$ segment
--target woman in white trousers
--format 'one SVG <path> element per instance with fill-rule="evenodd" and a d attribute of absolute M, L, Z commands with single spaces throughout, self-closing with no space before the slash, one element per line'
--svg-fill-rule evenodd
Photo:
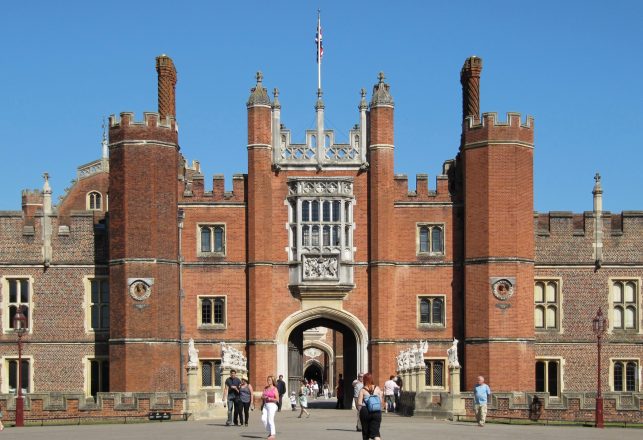
<path fill-rule="evenodd" d="M 262 394 L 263 406 L 261 419 L 265 428 L 269 435 L 268 440 L 272 440 L 276 439 L 275 416 L 278 409 L 277 403 L 279 399 L 279 395 L 275 380 L 273 376 L 268 376 L 267 380 L 267 384 Z"/>

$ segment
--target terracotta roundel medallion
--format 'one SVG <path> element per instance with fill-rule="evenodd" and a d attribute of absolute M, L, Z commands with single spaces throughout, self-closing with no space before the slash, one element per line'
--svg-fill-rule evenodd
<path fill-rule="evenodd" d="M 130 296 L 134 299 L 138 301 L 142 301 L 148 298 L 151 294 L 151 286 L 146 283 L 145 281 L 141 280 L 137 280 L 131 284 L 129 290 Z"/>
<path fill-rule="evenodd" d="M 511 281 L 507 279 L 499 279 L 492 284 L 492 291 L 494 296 L 498 299 L 504 301 L 509 299 L 514 293 L 514 287 Z"/>

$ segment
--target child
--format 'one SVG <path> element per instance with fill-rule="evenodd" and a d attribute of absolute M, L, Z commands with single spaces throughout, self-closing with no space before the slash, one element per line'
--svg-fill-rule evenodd
<path fill-rule="evenodd" d="M 290 396 L 290 400 L 292 411 L 296 411 L 296 405 L 297 401 L 295 392 L 293 391 Z"/>

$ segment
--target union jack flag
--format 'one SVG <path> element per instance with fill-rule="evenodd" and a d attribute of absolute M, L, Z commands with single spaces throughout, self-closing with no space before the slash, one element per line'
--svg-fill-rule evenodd
<path fill-rule="evenodd" d="M 317 61 L 319 63 L 323 57 L 323 50 L 322 29 L 319 22 L 319 21 L 318 22 L 318 26 L 316 35 L 315 40 L 316 51 Z"/>

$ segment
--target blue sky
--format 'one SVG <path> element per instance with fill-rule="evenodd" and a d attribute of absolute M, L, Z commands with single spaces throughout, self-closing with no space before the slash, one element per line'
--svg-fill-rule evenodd
<path fill-rule="evenodd" d="M 473 54 L 483 58 L 481 111 L 515 111 L 536 117 L 535 182 L 535 209 L 583 211 L 592 209 L 593 175 L 598 171 L 603 177 L 604 209 L 614 212 L 643 209 L 641 110 L 643 103 L 642 2 L 638 1 L 485 1 L 304 1 L 182 2 L 160 0 L 128 2 L 11 2 L 4 5 L 0 19 L 0 102 L 4 111 L 0 122 L 0 210 L 20 210 L 20 189 L 42 187 L 42 173 L 48 170 L 56 199 L 76 176 L 77 166 L 99 158 L 102 116 L 123 111 L 156 111 L 155 56 L 167 52 L 178 68 L 177 107 L 182 152 L 188 160 L 199 159 L 209 187 L 212 174 L 225 174 L 228 188 L 234 173 L 247 173 L 245 104 L 256 70 L 262 70 L 267 88 L 279 87 L 283 123 L 293 131 L 294 141 L 303 141 L 305 128 L 313 128 L 316 76 L 314 37 L 317 7 L 321 8 L 325 51 L 322 77 L 327 127 L 335 129 L 341 142 L 358 119 L 359 90 L 364 86 L 370 94 L 378 72 L 384 70 L 396 104 L 396 173 L 406 173 L 413 188 L 416 173 L 428 173 L 431 188 L 444 160 L 455 157 L 459 143 L 461 104 L 459 72 L 465 58 Z"/>

